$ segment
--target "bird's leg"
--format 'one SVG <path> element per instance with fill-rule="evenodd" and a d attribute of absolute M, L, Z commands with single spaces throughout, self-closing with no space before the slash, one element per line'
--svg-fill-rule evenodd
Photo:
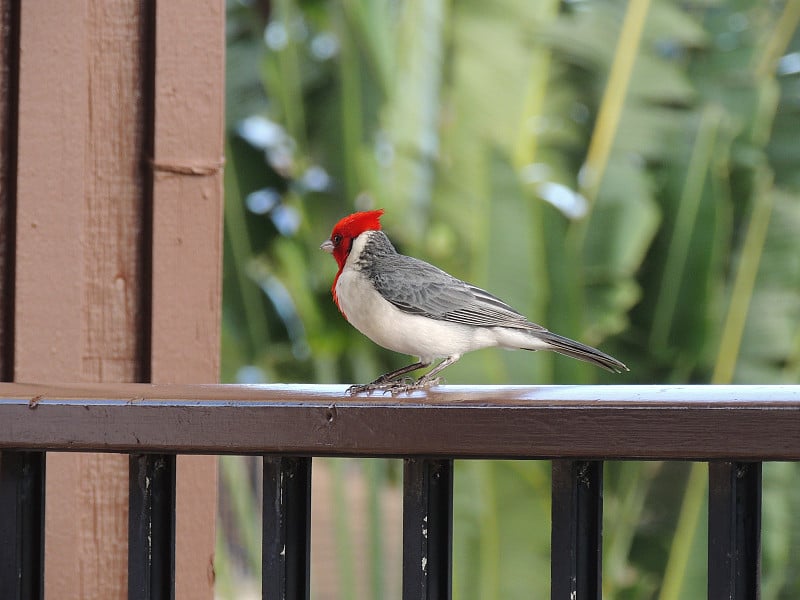
<path fill-rule="evenodd" d="M 410 372 L 426 367 L 430 365 L 430 361 L 420 361 L 384 374 L 368 384 L 353 385 L 348 388 L 347 393 L 353 395 L 364 392 L 370 392 L 376 390 L 386 390 L 390 391 L 396 387 L 405 385 L 393 380 Z"/>
<path fill-rule="evenodd" d="M 441 362 L 429 372 L 422 376 L 410 386 L 408 386 L 407 390 L 426 388 L 427 387 L 437 385 L 440 380 L 436 375 L 442 371 L 442 370 L 451 365 L 461 358 L 461 354 L 456 354 L 448 357 Z"/>

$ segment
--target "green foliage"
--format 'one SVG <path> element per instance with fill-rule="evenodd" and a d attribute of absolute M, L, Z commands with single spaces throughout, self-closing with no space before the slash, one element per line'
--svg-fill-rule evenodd
<path fill-rule="evenodd" d="M 368 380 L 408 360 L 373 346 L 340 317 L 329 296 L 336 265 L 318 248 L 338 218 L 357 209 L 384 207 L 384 226 L 401 251 L 425 258 L 458 276 L 494 291 L 528 316 L 558 332 L 607 349 L 631 366 L 631 374 L 615 377 L 561 356 L 488 350 L 468 355 L 445 372 L 448 383 L 796 383 L 800 378 L 800 260 L 796 233 L 800 227 L 800 3 L 749 0 L 530 2 L 526 0 L 399 1 L 391 0 L 236 2 L 228 2 L 228 114 L 223 354 L 224 380 L 252 382 L 347 382 Z M 610 463 L 606 467 L 604 597 L 626 599 L 701 597 L 705 592 L 705 482 L 702 465 Z M 455 589 L 457 598 L 546 597 L 549 538 L 549 466 L 545 463 L 457 462 Z M 765 466 L 764 598 L 792 598 L 800 588 L 795 559 L 800 533 L 791 517 L 797 465 Z M 340 564 L 354 584 L 342 490 L 332 501 L 340 507 Z M 374 493 L 387 482 L 383 468 L 362 466 Z M 371 590 L 381 590 L 380 551 L 375 550 Z M 385 516 L 373 501 L 369 521 L 377 528 Z"/>

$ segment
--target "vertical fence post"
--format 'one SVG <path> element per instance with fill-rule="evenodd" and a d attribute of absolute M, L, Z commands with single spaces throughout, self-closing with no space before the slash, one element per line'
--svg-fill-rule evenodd
<path fill-rule="evenodd" d="M 760 597 L 761 531 L 761 463 L 725 462 L 710 462 L 709 468 L 708 583 L 708 598 L 745 599 L 756 599 Z"/>
<path fill-rule="evenodd" d="M 124 382 L 141 381 L 142 344 L 146 329 L 146 309 L 142 302 L 144 279 L 143 169 L 144 145 L 143 81 L 147 78 L 142 53 L 143 35 L 153 27 L 145 18 L 149 1 L 90 2 L 66 0 L 47 6 L 32 2 L 6 2 L 19 6 L 19 55 L 17 103 L 16 161 L 14 311 L 14 379 L 18 381 Z M 46 592 L 47 598 L 120 598 L 127 588 L 126 528 L 128 512 L 128 457 L 119 454 L 65 453 L 47 453 Z"/>
<path fill-rule="evenodd" d="M 222 180 L 225 80 L 225 1 L 170 0 L 139 2 L 152 12 L 152 70 L 151 137 L 148 157 L 152 170 L 150 253 L 150 381 L 154 383 L 213 383 L 219 380 L 221 306 L 222 224 L 223 203 Z M 214 600 L 214 559 L 217 480 L 217 456 L 181 455 L 177 457 L 176 583 L 178 596 L 195 600 Z"/>
<path fill-rule="evenodd" d="M 449 600 L 452 593 L 452 532 L 453 488 L 453 463 L 451 459 L 437 460 L 417 458 L 404 459 L 403 498 L 403 574 L 402 592 L 404 600 Z"/>
<path fill-rule="evenodd" d="M 602 551 L 602 507 L 603 463 L 599 461 L 585 461 L 553 460 L 552 472 L 551 598 L 577 600 L 600 599 L 602 595 L 601 579 Z"/>
<path fill-rule="evenodd" d="M 263 456 L 262 567 L 262 599 L 267 600 L 308 600 L 310 596 L 310 529 L 311 507 L 311 458 Z"/>
<path fill-rule="evenodd" d="M 139 454 L 130 456 L 130 495 L 128 569 L 128 600 L 173 600 L 175 596 L 175 507 L 176 455 L 149 455 Z"/>
<path fill-rule="evenodd" d="M 45 452 L 25 452 L 5 451 L 0 454 L 0 598 L 12 600 L 41 600 L 44 595 L 44 498 Z"/>

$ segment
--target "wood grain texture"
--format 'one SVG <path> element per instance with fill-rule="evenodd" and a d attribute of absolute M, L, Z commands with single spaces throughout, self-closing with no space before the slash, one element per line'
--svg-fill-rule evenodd
<path fill-rule="evenodd" d="M 21 3 L 17 208 L 15 224 L 14 381 L 137 381 L 151 375 L 161 381 L 216 381 L 218 375 L 221 241 L 221 162 L 223 107 L 224 3 L 158 2 L 158 27 L 149 21 L 154 4 L 133 0 L 68 0 L 53 4 Z M 127 590 L 127 458 L 113 455 L 54 454 L 48 458 L 46 593 L 54 598 L 124 598 Z M 212 593 L 216 471 L 216 459 L 188 458 L 179 467 L 179 529 L 178 598 L 212 598 Z M 152 64 L 150 34 L 156 30 L 157 59 Z M 152 188 L 143 165 L 153 165 Z"/>
<path fill-rule="evenodd" d="M 49 5 L 46 10 L 35 3 L 23 3 L 21 19 L 20 115 L 17 242 L 16 380 L 137 381 L 139 374 L 142 317 L 140 293 L 142 283 L 143 169 L 142 73 L 141 69 L 142 3 L 135 0 L 108 3 L 97 0 L 72 0 Z M 128 460 L 124 456 L 87 454 L 63 455 L 48 455 L 47 500 L 46 589 L 47 597 L 101 599 L 127 597 L 127 558 Z"/>
<path fill-rule="evenodd" d="M 217 382 L 219 374 L 222 234 L 222 166 L 224 111 L 224 3 L 218 0 L 174 0 L 156 3 L 156 49 L 154 101 L 153 214 L 151 358 L 151 380 L 155 382 Z M 213 598 L 213 551 L 215 542 L 216 490 L 216 457 L 181 457 L 177 465 L 176 570 L 176 596 L 200 600 Z"/>
<path fill-rule="evenodd" d="M 154 174 L 153 193 L 152 321 L 151 376 L 153 382 L 214 382 L 218 379 L 222 238 L 222 167 L 224 67 L 224 8 L 222 2 L 182 0 L 158 3 L 156 18 L 158 23 L 156 49 Z M 168 168 L 183 165 L 207 165 L 214 169 L 210 174 L 196 175 L 172 172 Z"/>
<path fill-rule="evenodd" d="M 87 39 L 89 120 L 87 124 L 86 195 L 84 215 L 84 231 L 86 250 L 84 261 L 84 320 L 91 325 L 85 328 L 82 372 L 88 381 L 141 381 L 141 354 L 143 319 L 141 301 L 143 282 L 144 231 L 149 225 L 144 222 L 145 182 L 143 167 L 145 135 L 144 110 L 142 95 L 147 74 L 142 72 L 142 34 L 144 27 L 141 2 L 134 0 L 119 1 L 91 0 L 88 5 Z"/>
<path fill-rule="evenodd" d="M 35 3 L 22 3 L 20 46 L 20 91 L 17 189 L 15 346 L 16 350 L 15 381 L 76 380 L 81 371 L 83 279 L 83 226 L 85 126 L 88 120 L 88 95 L 83 5 L 74 1 L 56 4 L 48 11 L 36 10 Z"/>
<path fill-rule="evenodd" d="M 49 11 L 36 10 L 34 3 L 22 3 L 20 45 L 18 169 L 17 185 L 15 347 L 14 380 L 19 381 L 78 380 L 81 372 L 81 349 L 83 338 L 82 293 L 84 166 L 85 127 L 88 117 L 86 54 L 82 4 L 74 2 L 59 3 Z M 79 495 L 74 492 L 74 478 L 80 474 L 80 456 L 50 455 L 47 468 L 46 545 L 46 596 L 61 594 L 66 598 L 80 598 L 81 551 L 76 541 L 81 512 Z"/>

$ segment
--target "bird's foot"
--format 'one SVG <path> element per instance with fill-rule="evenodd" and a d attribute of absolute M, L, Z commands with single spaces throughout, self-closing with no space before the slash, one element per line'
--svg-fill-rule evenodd
<path fill-rule="evenodd" d="M 413 391 L 423 389 L 434 386 L 440 383 L 440 378 L 436 378 L 426 379 L 423 377 L 416 380 L 409 378 L 388 381 L 379 379 L 368 384 L 352 385 L 347 389 L 347 393 L 352 396 L 367 392 L 368 396 L 375 392 L 379 391 L 384 394 L 389 393 L 393 396 L 404 393 L 409 393 Z"/>
<path fill-rule="evenodd" d="M 365 392 L 369 395 L 376 391 L 383 389 L 385 386 L 385 384 L 380 384 L 371 383 L 367 384 L 358 384 L 352 385 L 347 388 L 346 393 L 351 396 L 354 396 Z"/>
<path fill-rule="evenodd" d="M 416 381 L 414 385 L 414 389 L 425 389 L 431 387 L 437 386 L 444 381 L 441 377 L 431 377 L 423 376 Z"/>
<path fill-rule="evenodd" d="M 380 378 L 370 383 L 353 385 L 347 389 L 347 393 L 352 396 L 364 393 L 370 395 L 375 392 L 390 393 L 394 395 L 401 389 L 413 383 L 413 379 L 405 378 L 398 380 L 388 380 Z"/>

